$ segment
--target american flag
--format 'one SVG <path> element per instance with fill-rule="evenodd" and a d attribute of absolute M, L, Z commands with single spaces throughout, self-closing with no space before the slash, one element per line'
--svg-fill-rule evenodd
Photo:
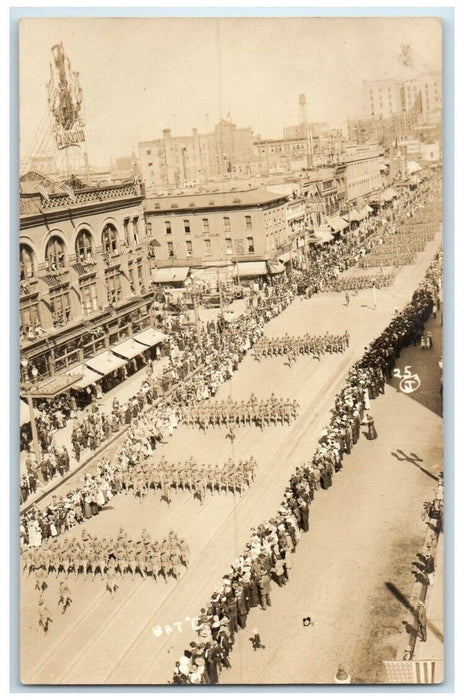
<path fill-rule="evenodd" d="M 392 684 L 434 684 L 443 682 L 443 661 L 437 660 L 411 660 L 409 661 L 384 661 L 387 677 L 387 683 Z"/>
<path fill-rule="evenodd" d="M 72 202 L 76 202 L 76 195 L 71 186 L 65 183 L 60 186 L 63 191 L 68 195 Z"/>
<path fill-rule="evenodd" d="M 38 192 L 47 202 L 50 201 L 50 197 L 48 192 L 44 185 L 39 182 L 35 184 L 34 190 Z"/>

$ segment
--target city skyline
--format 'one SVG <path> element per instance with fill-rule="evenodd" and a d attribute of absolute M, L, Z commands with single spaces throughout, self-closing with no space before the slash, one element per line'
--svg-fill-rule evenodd
<path fill-rule="evenodd" d="M 297 95 L 306 93 L 310 121 L 326 122 L 332 127 L 346 129 L 346 118 L 363 113 L 362 80 L 402 77 L 441 69 L 441 23 L 433 18 L 388 19 L 366 18 L 243 18 L 69 19 L 28 19 L 21 23 L 20 119 L 21 159 L 25 156 L 47 111 L 47 84 L 52 45 L 62 42 L 73 69 L 79 73 L 83 92 L 89 161 L 99 166 L 137 150 L 138 142 L 160 137 L 164 128 L 170 128 L 174 135 L 187 135 L 195 128 L 204 133 L 212 130 L 219 119 L 228 117 L 240 127 L 250 127 L 263 138 L 280 138 L 284 126 L 301 122 Z M 414 67 L 402 65 L 401 54 L 404 45 L 409 46 Z M 183 58 L 188 45 L 189 61 Z M 344 47 L 334 52 L 334 46 Z"/>

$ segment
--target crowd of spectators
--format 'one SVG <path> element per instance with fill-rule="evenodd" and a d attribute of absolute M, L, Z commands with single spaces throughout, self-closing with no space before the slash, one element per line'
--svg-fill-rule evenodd
<path fill-rule="evenodd" d="M 424 281 L 413 294 L 411 302 L 397 314 L 378 338 L 367 347 L 361 359 L 352 366 L 343 388 L 336 397 L 330 423 L 322 432 L 316 451 L 311 461 L 297 468 L 290 478 L 280 507 L 274 517 L 262 523 L 252 530 L 243 554 L 236 559 L 218 584 L 197 619 L 197 640 L 191 643 L 177 662 L 171 682 L 178 685 L 193 684 L 217 684 L 222 669 L 230 667 L 229 657 L 239 630 L 246 627 L 247 617 L 251 609 L 260 606 L 264 611 L 271 603 L 272 582 L 279 586 L 286 585 L 291 569 L 291 555 L 295 550 L 302 532 L 308 532 L 310 505 L 317 491 L 331 488 L 336 473 L 342 469 L 344 455 L 349 453 L 360 438 L 363 424 L 367 426 L 366 437 L 370 439 L 377 437 L 370 412 L 370 402 L 384 392 L 385 384 L 392 375 L 394 365 L 402 349 L 412 343 L 413 339 L 432 312 L 435 291 L 441 277 L 441 252 L 429 268 Z"/>

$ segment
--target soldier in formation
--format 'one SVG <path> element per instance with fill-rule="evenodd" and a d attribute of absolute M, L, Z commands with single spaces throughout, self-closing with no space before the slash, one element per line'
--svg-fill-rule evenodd
<path fill-rule="evenodd" d="M 232 492 L 242 495 L 245 489 L 251 486 L 257 472 L 257 464 L 254 457 L 234 462 L 231 458 L 222 464 L 199 463 L 191 456 L 188 460 L 181 462 L 170 462 L 163 457 L 157 464 L 149 460 L 126 473 L 121 478 L 123 492 L 130 493 L 143 497 L 151 490 L 159 490 L 164 498 L 169 504 L 172 492 L 190 492 L 203 503 L 208 493 L 215 494 Z"/>
<path fill-rule="evenodd" d="M 311 355 L 317 359 L 320 359 L 321 355 L 326 354 L 341 353 L 349 347 L 349 333 L 346 331 L 340 335 L 332 334 L 327 332 L 323 335 L 315 336 L 308 334 L 301 336 L 295 337 L 288 334 L 282 337 L 271 338 L 265 337 L 261 338 L 254 347 L 254 356 L 259 362 L 261 358 L 272 356 L 287 356 L 291 363 L 300 355 Z"/>
<path fill-rule="evenodd" d="M 341 391 L 336 396 L 330 422 L 322 432 L 317 449 L 309 462 L 299 466 L 290 478 L 277 514 L 251 531 L 249 540 L 242 555 L 237 558 L 215 588 L 207 605 L 198 619 L 198 636 L 208 640 L 208 644 L 218 651 L 213 668 L 213 676 L 206 673 L 195 676 L 199 661 L 206 670 L 204 644 L 193 642 L 194 655 L 182 657 L 179 664 L 182 669 L 180 682 L 177 668 L 174 683 L 191 683 L 192 673 L 198 683 L 213 683 L 222 669 L 230 666 L 228 659 L 237 631 L 245 626 L 251 608 L 259 606 L 265 610 L 272 602 L 272 580 L 280 586 L 285 585 L 291 569 L 291 555 L 295 550 L 302 532 L 309 531 L 310 505 L 318 491 L 331 488 L 335 474 L 342 469 L 345 454 L 349 454 L 361 436 L 361 426 L 365 423 L 371 400 L 384 392 L 384 387 L 400 350 L 412 341 L 417 325 L 423 323 L 432 312 L 434 288 L 437 278 L 441 276 L 441 253 L 430 267 L 425 280 L 414 294 L 411 302 L 403 311 L 398 313 L 386 329 L 365 351 L 362 358 L 352 368 Z M 421 637 L 425 638 L 425 623 L 420 630 Z M 195 669 L 192 670 L 191 658 L 195 658 Z"/>
<path fill-rule="evenodd" d="M 235 401 L 231 398 L 218 402 L 207 402 L 191 407 L 184 412 L 184 423 L 189 426 L 197 426 L 204 430 L 208 428 L 235 425 L 240 426 L 255 425 L 262 428 L 279 423 L 289 423 L 297 417 L 299 410 L 299 405 L 296 400 L 284 399 L 279 399 L 272 393 L 269 399 L 258 400 L 253 393 L 247 401 Z"/>
<path fill-rule="evenodd" d="M 38 578 L 41 594 L 45 576 L 53 574 L 58 578 L 63 573 L 66 580 L 72 572 L 76 579 L 80 576 L 94 580 L 99 575 L 102 581 L 107 576 L 107 587 L 113 595 L 115 588 L 115 577 L 130 574 L 133 580 L 138 573 L 142 578 L 151 577 L 158 581 L 162 577 L 166 583 L 170 575 L 177 580 L 181 574 L 181 568 L 189 565 L 190 551 L 187 543 L 171 531 L 168 537 L 160 541 L 154 540 L 147 531 L 143 530 L 139 539 L 135 540 L 128 537 L 126 532 L 121 528 L 116 539 L 93 537 L 84 529 L 80 538 L 75 537 L 45 544 L 38 550 L 28 549 L 23 552 L 23 568 L 27 574 L 35 573 Z M 72 602 L 68 585 L 63 580 L 60 584 L 60 597 L 59 604 L 63 604 L 63 613 Z"/>

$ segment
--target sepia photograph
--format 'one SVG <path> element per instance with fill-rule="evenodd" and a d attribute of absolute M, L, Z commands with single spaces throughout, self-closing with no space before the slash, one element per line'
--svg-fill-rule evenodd
<path fill-rule="evenodd" d="M 19 679 L 24 686 L 104 686 L 437 685 L 445 682 L 444 570 L 443 315 L 449 313 L 443 294 L 443 19 L 431 16 L 171 17 L 48 17 L 21 18 L 18 61 L 19 137 L 19 280 L 11 295 L 19 294 L 19 462 L 14 480 L 19 500 L 19 623 Z"/>

